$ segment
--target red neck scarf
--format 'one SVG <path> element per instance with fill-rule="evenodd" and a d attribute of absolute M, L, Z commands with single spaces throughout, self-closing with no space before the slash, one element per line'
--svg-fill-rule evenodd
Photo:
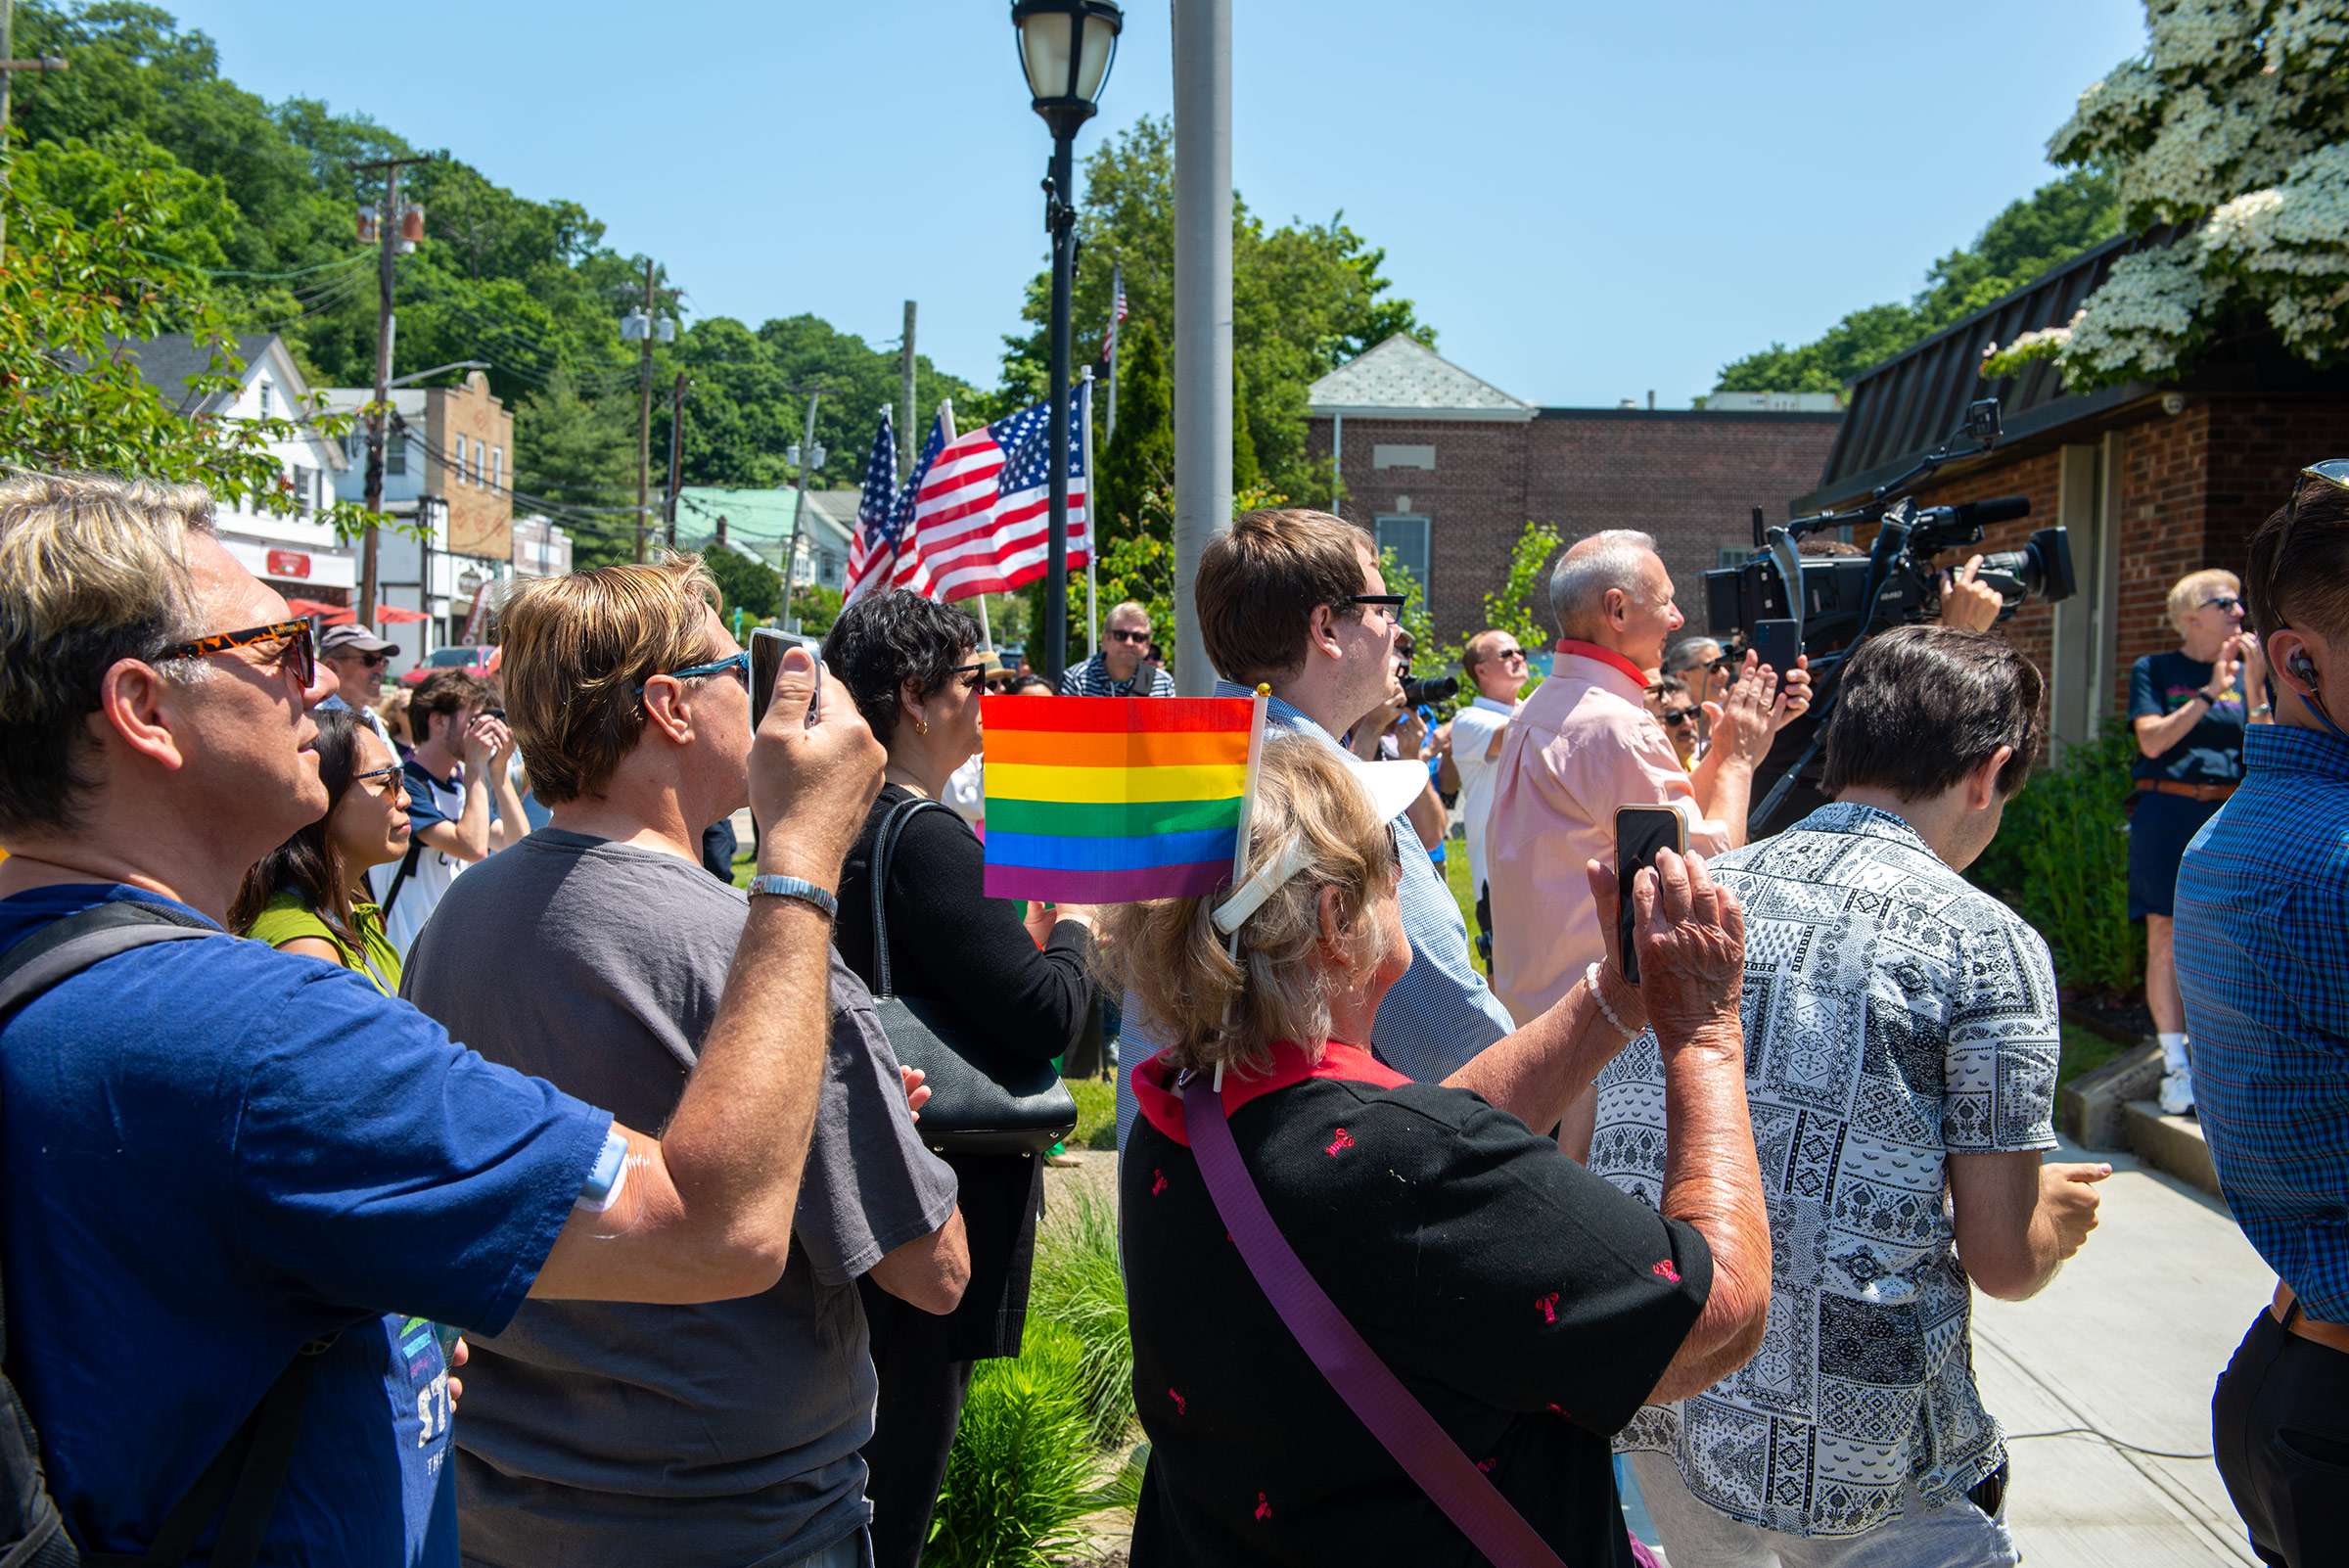
<path fill-rule="evenodd" d="M 1575 639 L 1561 638 L 1555 646 L 1556 653 L 1586 658 L 1601 663 L 1619 670 L 1644 691 L 1649 682 L 1649 675 L 1621 654 L 1599 645 Z"/>
<path fill-rule="evenodd" d="M 1227 1068 L 1220 1094 L 1227 1117 L 1258 1097 L 1311 1079 L 1354 1081 L 1394 1088 L 1410 1081 L 1379 1062 L 1366 1048 L 1330 1040 L 1318 1060 L 1309 1060 L 1305 1051 L 1292 1041 L 1272 1041 L 1273 1064 L 1264 1077 L 1245 1077 Z M 1136 1065 L 1130 1076 L 1141 1114 L 1170 1138 L 1187 1147 L 1180 1091 L 1174 1086 L 1174 1069 L 1156 1055 Z"/>

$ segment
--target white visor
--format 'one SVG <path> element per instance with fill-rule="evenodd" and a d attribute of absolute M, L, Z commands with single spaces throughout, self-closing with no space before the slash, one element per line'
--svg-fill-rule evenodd
<path fill-rule="evenodd" d="M 1281 886 L 1305 868 L 1310 852 L 1301 836 L 1292 835 L 1278 852 L 1262 864 L 1213 912 L 1214 923 L 1225 935 L 1233 934 Z M 1393 822 L 1429 787 L 1430 776 L 1424 763 L 1405 761 L 1367 761 L 1348 756 L 1349 769 L 1367 795 L 1381 821 Z"/>

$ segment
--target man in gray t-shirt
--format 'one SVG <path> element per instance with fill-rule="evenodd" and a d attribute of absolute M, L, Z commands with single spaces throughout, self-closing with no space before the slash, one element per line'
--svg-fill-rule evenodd
<path fill-rule="evenodd" d="M 865 1470 L 857 1451 L 870 1436 L 876 1386 L 855 1281 L 861 1274 L 934 1312 L 951 1310 L 965 1273 L 953 1173 L 920 1145 L 898 1066 L 861 982 L 832 953 L 830 1056 L 803 1183 L 790 1260 L 778 1284 L 759 1296 L 693 1307 L 530 1301 L 504 1333 L 475 1343 L 457 1437 L 457 1495 L 465 1559 L 493 1568 L 632 1568 L 645 1563 L 723 1568 L 862 1561 Z M 746 894 L 712 879 L 695 858 L 702 813 L 723 814 L 727 757 L 748 755 L 748 701 L 733 679 L 650 679 L 642 736 L 594 794 L 554 801 L 554 824 L 458 878 L 419 937 L 405 968 L 404 994 L 473 1049 L 609 1108 L 629 1127 L 661 1128 L 676 1103 L 716 1008 L 746 914 Z M 561 727 L 534 739 L 529 726 L 553 684 L 560 640 L 533 635 L 546 609 L 524 600 L 507 616 L 506 691 L 541 797 L 565 792 Z M 682 782 L 683 811 L 648 808 Z M 703 662 L 665 656 L 646 661 L 657 670 Z"/>

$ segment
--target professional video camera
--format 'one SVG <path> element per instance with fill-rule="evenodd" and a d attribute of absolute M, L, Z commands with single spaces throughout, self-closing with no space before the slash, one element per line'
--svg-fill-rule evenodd
<path fill-rule="evenodd" d="M 1917 483 L 1949 462 L 1988 453 L 2003 435 L 1998 398 L 1970 403 L 1959 429 L 1904 474 L 1873 489 L 1867 502 L 1847 512 L 1828 512 L 1767 528 L 1760 508 L 1753 513 L 1755 557 L 1742 565 L 1705 573 L 1709 628 L 1719 637 L 1735 633 L 1742 650 L 1766 643 L 1801 651 L 1808 658 L 1813 683 L 1810 713 L 1783 731 L 1754 781 L 1757 792 L 1767 790 L 1749 815 L 1749 833 L 1759 836 L 1789 824 L 1778 809 L 1799 782 L 1817 784 L 1815 763 L 1845 662 L 1869 635 L 1892 626 L 1930 621 L 1940 614 L 1941 574 L 1934 557 L 1980 542 L 1987 526 L 2030 515 L 2029 497 L 2017 496 L 1920 509 L 1904 497 Z M 2034 595 L 2055 603 L 2074 595 L 2076 582 L 2066 530 L 2056 527 L 2035 530 L 2020 550 L 1987 553 L 1975 577 L 2001 592 L 2004 620 Z M 1858 526 L 1873 526 L 1877 530 L 1866 554 L 1803 555 L 1799 543 L 1804 536 Z M 1815 786 L 1795 802 L 1798 810 L 1819 803 Z"/>
<path fill-rule="evenodd" d="M 1760 508 L 1754 512 L 1755 557 L 1742 565 L 1704 573 L 1710 629 L 1718 636 L 1736 634 L 1750 647 L 1763 622 L 1794 622 L 1794 641 L 1816 662 L 1887 626 L 1933 620 L 1940 611 L 1940 572 L 1934 557 L 1980 542 L 1988 525 L 2028 516 L 2030 498 L 2018 496 L 1921 509 L 1887 497 L 1954 458 L 1987 452 L 1999 437 L 1999 402 L 1988 398 L 1971 406 L 1961 431 L 1908 474 L 1876 490 L 1868 503 L 1852 511 L 1823 513 L 1767 529 Z M 2066 530 L 2056 527 L 2035 530 L 2020 550 L 1986 553 L 1976 578 L 1997 589 L 2004 601 L 2003 620 L 2033 595 L 2059 602 L 2077 590 Z M 1878 532 L 1865 555 L 1803 555 L 1798 542 L 1804 536 L 1857 525 L 1877 525 Z M 1962 438 L 1979 442 L 1964 451 L 1950 448 Z"/>

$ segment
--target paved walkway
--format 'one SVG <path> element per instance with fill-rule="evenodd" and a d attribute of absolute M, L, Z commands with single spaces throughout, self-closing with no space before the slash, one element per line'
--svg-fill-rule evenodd
<path fill-rule="evenodd" d="M 2109 1160 L 2115 1173 L 2101 1187 L 2100 1226 L 2046 1291 L 2017 1305 L 1976 1296 L 1975 1367 L 1986 1405 L 2009 1432 L 2013 1463 L 2008 1516 L 2030 1568 L 2201 1568 L 2205 1565 L 2258 1565 L 2212 1461 L 2209 1401 L 2213 1386 L 2257 1311 L 2271 1298 L 2276 1280 L 2218 1201 L 2123 1154 L 2092 1155 L 2067 1146 L 2053 1160 Z M 2197 1457 L 2166 1457 L 2121 1449 L 2094 1436 L 2028 1437 L 2086 1426 L 2142 1449 Z"/>

